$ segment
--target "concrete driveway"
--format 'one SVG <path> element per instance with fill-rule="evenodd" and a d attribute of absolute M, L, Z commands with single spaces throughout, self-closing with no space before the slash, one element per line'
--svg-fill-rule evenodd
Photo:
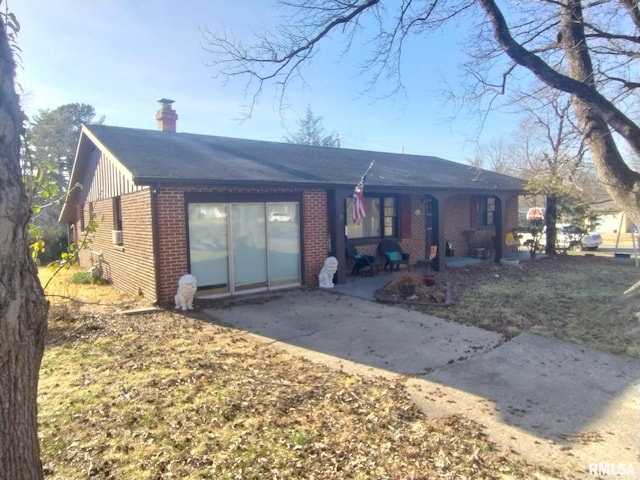
<path fill-rule="evenodd" d="M 288 291 L 265 303 L 238 305 L 224 310 L 208 311 L 212 316 L 229 325 L 279 341 L 378 368 L 413 375 L 422 375 L 442 366 L 484 351 L 490 351 L 502 342 L 502 337 L 494 333 L 445 321 L 413 312 L 347 296 L 320 291 Z"/>
<path fill-rule="evenodd" d="M 488 421 L 507 426 L 511 437 L 529 441 L 532 449 L 539 448 L 541 441 L 574 445 L 573 457 L 584 463 L 592 457 L 595 462 L 635 462 L 640 476 L 640 361 L 524 332 L 508 342 L 495 333 L 450 322 L 421 313 L 324 290 L 295 290 L 244 300 L 236 300 L 227 306 L 205 310 L 208 316 L 230 326 L 257 334 L 278 343 L 390 372 L 412 375 L 413 397 L 427 410 L 486 416 Z M 433 392 L 439 392 L 437 396 L 449 400 L 437 402 Z M 580 456 L 575 449 L 580 445 L 584 447 Z"/>

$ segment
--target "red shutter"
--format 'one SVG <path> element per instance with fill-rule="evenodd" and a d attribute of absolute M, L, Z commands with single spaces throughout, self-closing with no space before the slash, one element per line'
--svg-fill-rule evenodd
<path fill-rule="evenodd" d="M 411 197 L 408 195 L 402 195 L 399 197 L 400 209 L 400 238 L 403 239 L 407 238 L 411 238 L 412 234 L 411 221 Z"/>
<path fill-rule="evenodd" d="M 470 222 L 469 224 L 471 229 L 475 229 L 477 228 L 478 206 L 478 202 L 477 198 L 471 196 L 470 201 Z"/>

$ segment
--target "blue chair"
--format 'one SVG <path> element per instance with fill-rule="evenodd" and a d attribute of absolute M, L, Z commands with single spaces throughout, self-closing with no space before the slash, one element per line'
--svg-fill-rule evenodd
<path fill-rule="evenodd" d="M 359 254 L 357 250 L 353 245 L 347 244 L 346 247 L 346 254 L 347 258 L 351 258 L 354 262 L 351 274 L 352 276 L 360 273 L 360 270 L 364 268 L 368 268 L 371 275 L 374 275 L 376 272 L 376 261 L 375 256 L 369 255 L 363 255 Z"/>
<path fill-rule="evenodd" d="M 402 264 L 406 265 L 408 270 L 410 267 L 410 254 L 402 252 L 400 245 L 395 240 L 382 240 L 378 246 L 378 251 L 381 257 L 385 257 L 385 265 L 383 271 L 389 266 L 391 270 L 399 270 Z"/>

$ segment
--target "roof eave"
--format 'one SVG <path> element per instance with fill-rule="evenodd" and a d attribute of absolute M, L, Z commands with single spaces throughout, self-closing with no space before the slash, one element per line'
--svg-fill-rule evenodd
<path fill-rule="evenodd" d="M 298 182 L 284 181 L 244 180 L 232 180 L 170 178 L 134 176 L 133 180 L 135 185 L 154 187 L 183 187 L 187 186 L 202 187 L 226 187 L 230 186 L 239 187 L 243 186 L 248 187 L 310 189 L 351 189 L 356 186 L 352 184 L 327 183 L 303 181 Z M 526 194 L 524 187 L 499 187 L 455 188 L 449 187 L 412 185 L 414 186 L 400 185 L 380 185 L 370 184 L 365 186 L 365 190 L 396 192 L 400 189 L 409 192 L 419 193 L 438 192 L 451 192 L 471 194 L 485 194 L 489 192 L 502 192 L 514 194 Z"/>

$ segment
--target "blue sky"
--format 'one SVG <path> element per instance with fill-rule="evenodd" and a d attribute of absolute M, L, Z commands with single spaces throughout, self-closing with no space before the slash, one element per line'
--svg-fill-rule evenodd
<path fill-rule="evenodd" d="M 238 81 L 224 85 L 207 65 L 209 55 L 203 48 L 202 26 L 215 31 L 224 27 L 238 38 L 249 42 L 253 33 L 273 26 L 281 13 L 271 0 L 188 0 L 180 3 L 168 0 L 5 0 L 22 25 L 18 40 L 22 53 L 22 65 L 17 78 L 23 90 L 23 108 L 30 117 L 40 109 L 53 109 L 66 103 L 79 102 L 93 105 L 98 116 L 105 115 L 105 124 L 154 130 L 158 98 L 172 98 L 179 117 L 177 131 L 276 141 L 297 130 L 297 120 L 304 116 L 307 105 L 320 117 L 327 133 L 339 133 L 343 147 L 438 156 L 463 163 L 474 154 L 474 140 L 484 143 L 510 132 L 518 120 L 505 114 L 493 114 L 478 138 L 478 117 L 456 112 L 456 106 L 445 101 L 446 82 L 456 87 L 463 83 L 458 66 L 462 59 L 455 35 L 444 32 L 436 37 L 408 44 L 402 72 L 406 93 L 378 100 L 378 94 L 393 87 L 382 81 L 373 94 L 365 92 L 366 79 L 355 66 L 366 55 L 358 44 L 347 56 L 341 57 L 337 45 L 327 45 L 305 71 L 305 84 L 296 83 L 288 90 L 285 108 L 281 107 L 275 88 L 266 89 L 249 120 L 240 121 L 245 101 L 245 83 Z"/>

